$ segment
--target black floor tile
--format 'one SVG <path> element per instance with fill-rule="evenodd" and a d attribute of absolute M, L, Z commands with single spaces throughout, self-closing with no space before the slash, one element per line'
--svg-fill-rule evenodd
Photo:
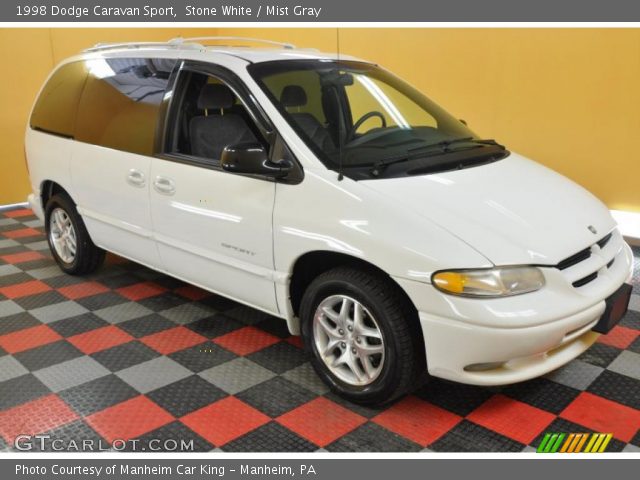
<path fill-rule="evenodd" d="M 579 390 L 542 378 L 538 378 L 529 381 L 516 384 L 505 387 L 502 391 L 505 395 L 533 406 L 552 413 L 558 414 L 562 411 L 580 394 Z"/>
<path fill-rule="evenodd" d="M 105 409 L 111 406 L 135 397 L 139 394 L 136 390 L 123 381 L 115 375 L 108 375 L 92 381 L 64 390 L 57 395 L 82 416 L 87 416 Z"/>
<path fill-rule="evenodd" d="M 228 396 L 225 392 L 198 376 L 193 375 L 148 393 L 147 396 L 156 403 L 176 417 L 180 417 Z"/>
<path fill-rule="evenodd" d="M 300 386 L 281 377 L 275 377 L 271 379 L 254 386 L 236 395 L 239 398 L 250 405 L 273 418 L 277 417 L 315 398 L 316 395 Z"/>
<path fill-rule="evenodd" d="M 605 370 L 586 390 L 607 399 L 630 407 L 636 409 L 640 409 L 640 381 L 627 376 L 623 375 L 607 370 Z"/>
<path fill-rule="evenodd" d="M 229 452 L 311 452 L 317 450 L 317 446 L 301 437 L 295 433 L 274 422 L 270 422 L 223 446 L 223 450 Z"/>
<path fill-rule="evenodd" d="M 309 360 L 308 355 L 301 349 L 292 345 L 287 342 L 282 341 L 254 353 L 248 356 L 250 360 L 276 373 L 281 374 L 298 366 Z"/>
<path fill-rule="evenodd" d="M 470 413 L 486 401 L 494 394 L 494 390 L 488 388 L 462 384 L 436 379 L 432 379 L 422 387 L 415 393 L 418 397 L 458 415 L 464 416 Z"/>
<path fill-rule="evenodd" d="M 235 358 L 235 354 L 212 342 L 207 342 L 170 354 L 169 357 L 195 373 L 198 373 L 209 368 L 222 364 Z"/>
<path fill-rule="evenodd" d="M 41 322 L 27 312 L 23 312 L 1 318 L 0 319 L 0 336 L 21 330 L 41 325 Z"/>
<path fill-rule="evenodd" d="M 421 446 L 374 423 L 366 423 L 326 447 L 327 450 L 333 452 L 416 452 L 422 450 Z"/>
<path fill-rule="evenodd" d="M 466 420 L 464 420 L 429 446 L 429 449 L 439 452 L 521 452 L 525 445 L 511 439 L 498 433 L 475 424 Z"/>
<path fill-rule="evenodd" d="M 134 337 L 139 338 L 172 328 L 176 326 L 175 323 L 157 314 L 151 314 L 145 316 L 123 322 L 118 324 L 118 327 L 125 331 Z"/>
<path fill-rule="evenodd" d="M 158 352 L 137 341 L 133 341 L 95 353 L 91 355 L 94 359 L 111 371 L 115 372 L 152 359 L 160 355 Z"/>
<path fill-rule="evenodd" d="M 76 335 L 107 326 L 110 324 L 91 313 L 87 313 L 77 316 L 64 319 L 49 324 L 48 326 L 64 337 L 70 337 Z"/>
<path fill-rule="evenodd" d="M 3 392 L 0 396 L 0 410 L 6 410 L 11 408 L 31 401 L 51 393 L 49 389 L 39 380 L 32 374 L 29 373 L 0 383 L 0 392 Z"/>
<path fill-rule="evenodd" d="M 27 350 L 15 354 L 15 358 L 26 368 L 32 372 L 82 356 L 82 352 L 66 340 L 60 340 L 42 346 Z"/>

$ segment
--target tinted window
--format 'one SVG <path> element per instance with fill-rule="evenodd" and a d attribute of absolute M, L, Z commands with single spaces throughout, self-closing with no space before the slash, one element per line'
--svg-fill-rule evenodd
<path fill-rule="evenodd" d="M 43 89 L 34 107 L 30 123 L 31 127 L 51 133 L 73 137 L 77 108 L 86 77 L 86 71 L 82 62 L 74 62 L 60 67 L 51 77 Z"/>
<path fill-rule="evenodd" d="M 77 117 L 76 139 L 88 143 L 139 154 L 149 155 L 153 153 L 154 138 L 160 105 L 163 99 L 170 74 L 177 61 L 169 59 L 131 59 L 116 58 L 112 59 L 91 59 L 84 63 L 89 74 L 81 99 Z"/>

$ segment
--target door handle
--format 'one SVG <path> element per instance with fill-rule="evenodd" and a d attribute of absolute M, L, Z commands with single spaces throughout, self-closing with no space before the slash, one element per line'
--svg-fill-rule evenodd
<path fill-rule="evenodd" d="M 170 179 L 162 176 L 157 176 L 155 179 L 153 184 L 156 191 L 161 194 L 168 195 L 173 195 L 175 192 L 175 186 L 174 182 Z"/>
<path fill-rule="evenodd" d="M 144 173 L 136 169 L 131 169 L 128 173 L 126 179 L 127 183 L 133 186 L 138 187 L 143 187 L 145 184 L 145 177 Z"/>

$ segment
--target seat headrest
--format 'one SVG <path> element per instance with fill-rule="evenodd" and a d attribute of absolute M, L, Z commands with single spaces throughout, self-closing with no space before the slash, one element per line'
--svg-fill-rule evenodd
<path fill-rule="evenodd" d="M 198 108 L 202 110 L 209 109 L 224 109 L 232 107 L 235 102 L 235 97 L 232 91 L 228 86 L 221 84 L 205 84 L 200 93 L 197 102 Z"/>
<path fill-rule="evenodd" d="M 307 96 L 305 90 L 301 86 L 297 85 L 288 85 L 283 88 L 280 99 L 281 104 L 285 107 L 297 107 L 306 105 L 307 101 Z"/>

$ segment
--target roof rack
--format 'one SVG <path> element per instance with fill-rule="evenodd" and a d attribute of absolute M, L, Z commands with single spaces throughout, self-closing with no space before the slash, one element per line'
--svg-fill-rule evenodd
<path fill-rule="evenodd" d="M 297 47 L 289 43 L 285 43 L 268 40 L 245 37 L 227 36 L 206 36 L 204 37 L 195 37 L 187 38 L 177 37 L 165 42 L 131 42 L 109 43 L 99 43 L 90 48 L 84 50 L 84 52 L 93 52 L 117 49 L 131 49 L 154 48 L 160 47 L 182 49 L 204 49 L 207 45 L 200 42 L 207 41 L 230 41 L 228 40 L 247 42 L 259 43 L 277 46 L 287 49 L 293 49 Z"/>
<path fill-rule="evenodd" d="M 201 37 L 193 37 L 187 38 L 177 37 L 169 41 L 169 43 L 175 43 L 179 44 L 190 43 L 200 43 L 204 41 L 236 41 L 256 43 L 267 44 L 267 45 L 276 46 L 287 49 L 294 49 L 297 47 L 290 43 L 279 42 L 270 40 L 247 37 L 231 36 L 205 36 Z"/>

